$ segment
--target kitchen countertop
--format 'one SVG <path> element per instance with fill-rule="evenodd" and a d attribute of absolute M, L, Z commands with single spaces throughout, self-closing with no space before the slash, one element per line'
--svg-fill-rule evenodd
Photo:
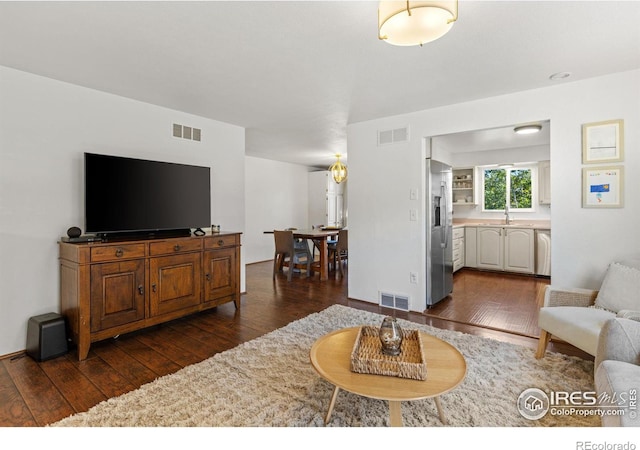
<path fill-rule="evenodd" d="M 552 228 L 549 220 L 512 220 L 510 224 L 506 225 L 503 220 L 468 219 L 458 219 L 453 222 L 453 228 L 466 226 L 499 227 L 519 228 L 542 229 L 547 230 Z"/>

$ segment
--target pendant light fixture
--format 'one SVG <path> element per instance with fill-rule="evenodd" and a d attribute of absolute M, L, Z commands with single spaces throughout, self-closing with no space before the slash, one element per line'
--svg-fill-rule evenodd
<path fill-rule="evenodd" d="M 332 177 L 336 183 L 340 184 L 347 179 L 347 166 L 340 161 L 341 154 L 336 154 L 337 159 L 335 163 L 328 168 L 331 173 Z"/>
<path fill-rule="evenodd" d="M 452 0 L 447 1 L 380 1 L 378 11 L 379 31 L 378 38 L 394 45 L 405 46 L 422 45 L 440 38 L 449 31 L 458 17 L 458 0 Z"/>

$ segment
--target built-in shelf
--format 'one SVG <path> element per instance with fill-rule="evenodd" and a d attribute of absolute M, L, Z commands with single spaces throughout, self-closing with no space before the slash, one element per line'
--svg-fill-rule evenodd
<path fill-rule="evenodd" d="M 475 206 L 474 183 L 474 173 L 475 171 L 473 167 L 467 168 L 454 168 L 452 171 L 452 180 L 453 202 L 454 206 Z"/>

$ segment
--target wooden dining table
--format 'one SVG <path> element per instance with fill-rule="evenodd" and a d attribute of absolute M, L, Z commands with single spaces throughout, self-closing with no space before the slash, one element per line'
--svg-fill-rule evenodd
<path fill-rule="evenodd" d="M 292 230 L 294 239 L 307 239 L 312 241 L 315 246 L 319 249 L 320 257 L 319 261 L 314 261 L 311 268 L 318 269 L 320 276 L 320 280 L 328 280 L 329 269 L 328 252 L 328 238 L 337 236 L 340 230 L 336 228 L 310 229 Z M 273 231 L 265 231 L 264 234 L 273 234 Z"/>

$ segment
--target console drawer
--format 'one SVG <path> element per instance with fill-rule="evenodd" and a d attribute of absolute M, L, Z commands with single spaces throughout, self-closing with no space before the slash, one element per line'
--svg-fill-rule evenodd
<path fill-rule="evenodd" d="M 150 243 L 150 256 L 164 255 L 177 253 L 181 253 L 193 251 L 198 251 L 202 249 L 202 241 L 199 239 L 175 239 L 177 240 L 154 242 Z"/>
<path fill-rule="evenodd" d="M 208 237 L 205 241 L 205 249 L 213 249 L 227 247 L 232 247 L 237 245 L 236 235 L 221 235 L 217 236 Z"/>
<path fill-rule="evenodd" d="M 137 244 L 127 244 L 108 246 L 104 246 L 91 248 L 91 262 L 97 262 L 116 261 L 118 260 L 145 257 L 145 243 L 139 243 Z"/>

